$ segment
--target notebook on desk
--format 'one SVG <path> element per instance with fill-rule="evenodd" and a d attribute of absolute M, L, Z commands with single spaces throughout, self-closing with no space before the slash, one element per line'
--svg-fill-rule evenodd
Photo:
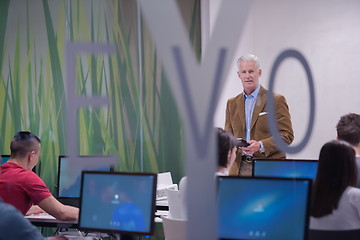
<path fill-rule="evenodd" d="M 81 175 L 82 171 L 88 171 L 86 170 L 96 171 L 100 171 L 109 172 L 113 171 L 113 167 L 108 165 L 104 166 L 98 165 L 100 166 L 88 166 L 86 160 L 88 156 L 81 156 L 81 160 L 71 165 L 70 160 L 67 156 L 61 155 L 58 158 L 58 169 L 57 194 L 57 198 L 61 203 L 72 206 L 79 207 L 80 202 Z"/>
<path fill-rule="evenodd" d="M 30 219 L 48 219 L 55 220 L 56 218 L 51 215 L 47 213 L 35 213 L 37 214 L 33 214 L 25 216 L 25 218 Z"/>

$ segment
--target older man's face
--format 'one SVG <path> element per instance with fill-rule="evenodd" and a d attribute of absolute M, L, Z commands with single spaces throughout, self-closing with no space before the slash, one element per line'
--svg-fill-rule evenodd
<path fill-rule="evenodd" d="M 259 78 L 261 75 L 262 71 L 256 67 L 256 62 L 254 61 L 249 61 L 247 62 L 240 62 L 239 66 L 238 77 L 241 79 L 244 90 L 244 92 L 248 95 L 250 94 L 258 87 L 259 83 Z"/>

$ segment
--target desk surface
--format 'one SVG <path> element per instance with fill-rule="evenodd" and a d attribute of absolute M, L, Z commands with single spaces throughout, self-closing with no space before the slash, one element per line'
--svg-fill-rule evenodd
<path fill-rule="evenodd" d="M 61 221 L 46 213 L 42 213 L 40 214 L 34 214 L 24 217 L 27 219 L 34 225 L 37 226 L 49 227 L 64 228 L 77 228 L 78 226 L 78 222 L 77 220 L 67 221 Z M 156 222 L 162 222 L 161 217 L 165 215 L 166 216 L 168 215 L 168 211 L 157 211 L 156 210 L 155 215 L 156 216 L 154 220 Z"/>
<path fill-rule="evenodd" d="M 27 216 L 24 217 L 29 220 L 33 225 L 38 226 L 50 227 L 63 228 L 74 228 L 78 227 L 78 222 L 77 220 L 67 221 L 62 221 L 57 219 L 50 215 L 46 213 L 43 213 L 39 214 L 34 214 Z"/>
<path fill-rule="evenodd" d="M 33 225 L 37 226 L 59 228 L 78 228 L 78 221 L 61 221 L 56 219 L 52 216 L 48 214 L 40 214 L 36 215 L 33 215 L 25 216 Z M 168 215 L 168 211 L 157 211 L 155 214 L 155 218 L 154 220 L 155 224 L 154 235 L 149 238 L 147 236 L 146 239 L 152 240 L 163 240 L 164 236 L 161 217 L 165 215 L 165 216 Z M 93 239 L 92 237 L 70 236 L 69 236 L 65 234 L 69 239 Z M 139 238 L 141 239 L 145 239 L 146 238 L 144 237 Z"/>

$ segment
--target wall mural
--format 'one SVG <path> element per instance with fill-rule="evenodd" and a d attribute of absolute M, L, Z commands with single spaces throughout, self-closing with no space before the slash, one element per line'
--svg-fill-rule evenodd
<path fill-rule="evenodd" d="M 63 0 L 57 1 L 37 0 L 27 1 L 1 0 L 0 8 L 0 154 L 9 154 L 10 141 L 17 131 L 28 130 L 39 136 L 42 142 L 40 175 L 54 194 L 57 174 L 57 159 L 60 154 L 66 155 L 66 122 L 67 104 L 66 100 L 64 50 L 66 40 L 76 42 L 109 43 L 116 45 L 116 55 L 82 55 L 76 58 L 76 89 L 78 94 L 84 96 L 106 96 L 111 101 L 108 108 L 82 108 L 77 112 L 78 123 L 78 147 L 80 155 L 105 155 L 112 154 L 118 156 L 119 164 L 116 171 L 138 171 L 153 172 L 172 171 L 174 181 L 178 181 L 183 174 L 183 124 L 161 63 L 161 59 L 157 55 L 153 41 L 143 20 L 139 24 L 136 1 L 117 0 L 69 1 Z M 184 2 L 178 1 L 192 45 L 196 50 L 197 56 L 200 57 L 200 4 L 198 0 Z"/>

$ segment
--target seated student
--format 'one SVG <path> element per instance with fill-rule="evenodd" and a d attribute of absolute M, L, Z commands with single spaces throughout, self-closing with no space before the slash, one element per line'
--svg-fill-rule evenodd
<path fill-rule="evenodd" d="M 0 197 L 0 216 L 2 216 L 0 223 L 0 239 L 10 239 L 33 240 L 41 240 L 45 239 L 41 234 L 37 228 L 33 225 L 26 219 L 24 217 L 18 210 L 11 205 L 4 203 Z M 51 240 L 60 239 L 68 239 L 62 236 L 57 236 L 53 237 L 47 238 L 48 240 L 53 239 Z M 1 155 L 0 157 L 0 163 L 1 161 Z"/>
<path fill-rule="evenodd" d="M 320 151 L 317 175 L 314 183 L 312 205 L 310 224 L 310 229 L 323 230 L 349 230 L 360 229 L 360 189 L 354 187 L 356 183 L 357 175 L 357 170 L 355 160 L 355 151 L 351 145 L 344 141 L 335 141 L 335 140 L 325 144 Z"/>
<path fill-rule="evenodd" d="M 218 165 L 216 175 L 221 176 L 225 176 L 229 175 L 230 168 L 231 168 L 236 158 L 236 154 L 237 148 L 236 146 L 237 142 L 236 138 L 229 132 L 224 130 L 221 128 L 217 128 L 217 138 L 218 150 L 217 154 L 218 158 Z"/>
<path fill-rule="evenodd" d="M 343 115 L 338 122 L 336 127 L 337 135 L 337 136 L 339 140 L 343 140 L 351 144 L 353 147 L 356 153 L 356 161 L 359 172 L 360 166 L 360 114 L 350 113 L 349 114 Z M 360 187 L 360 174 L 358 174 L 357 183 L 356 187 Z"/>
<path fill-rule="evenodd" d="M 78 219 L 79 209 L 74 207 L 64 205 L 55 199 L 41 178 L 31 171 L 37 163 L 40 156 L 40 138 L 29 132 L 18 132 L 13 139 L 10 146 L 11 156 L 7 163 L 2 164 L 0 167 L 1 172 L 0 177 L 0 196 L 3 200 L 3 201 L 12 205 L 20 211 L 23 215 L 38 212 L 45 211 L 59 220 L 74 220 Z M 37 204 L 39 207 L 32 205 Z"/>
<path fill-rule="evenodd" d="M 231 168 L 236 158 L 237 145 L 237 141 L 235 137 L 229 132 L 221 128 L 216 128 L 217 147 L 217 170 L 215 174 L 217 176 L 228 176 Z M 181 200 L 182 198 L 182 204 L 186 210 L 186 195 L 187 177 L 185 176 L 180 180 L 179 185 L 179 189 Z M 186 216 L 186 213 L 183 214 Z"/>

